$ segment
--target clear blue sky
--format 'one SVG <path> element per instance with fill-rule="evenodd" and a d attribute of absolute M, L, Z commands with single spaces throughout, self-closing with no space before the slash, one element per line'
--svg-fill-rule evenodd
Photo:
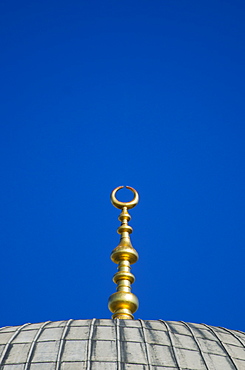
<path fill-rule="evenodd" d="M 178 320 L 204 323 L 245 331 L 244 265 L 245 253 L 245 174 L 244 170 L 245 150 L 245 1 L 190 1 L 175 0 L 155 1 L 66 1 L 13 1 L 2 0 L 0 6 L 1 81 L 0 86 L 0 144 L 1 178 L 0 206 L 1 228 L 0 232 L 1 254 L 1 305 L 0 326 L 74 318 L 110 318 L 106 300 L 116 289 L 111 279 L 117 268 L 108 257 L 120 238 L 116 233 L 119 212 L 110 204 L 109 196 L 112 189 L 120 185 L 131 185 L 139 191 L 141 198 L 139 205 L 131 211 L 133 229 L 132 241 L 140 256 L 140 261 L 132 268 L 137 278 L 132 291 L 139 296 L 140 306 L 135 318 Z M 131 198 L 131 193 L 121 191 L 122 201 Z"/>

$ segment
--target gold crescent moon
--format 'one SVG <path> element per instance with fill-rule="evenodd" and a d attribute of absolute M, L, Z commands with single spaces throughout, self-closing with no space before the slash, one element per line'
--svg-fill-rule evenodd
<path fill-rule="evenodd" d="M 113 190 L 110 197 L 111 199 L 112 204 L 117 208 L 121 209 L 124 207 L 128 207 L 126 208 L 131 209 L 137 205 L 139 201 L 139 195 L 137 191 L 133 188 L 129 186 L 126 186 L 126 188 L 132 191 L 134 195 L 134 199 L 128 202 L 122 202 L 118 200 L 117 201 L 116 194 L 120 189 L 124 188 L 124 186 L 119 186 Z"/>

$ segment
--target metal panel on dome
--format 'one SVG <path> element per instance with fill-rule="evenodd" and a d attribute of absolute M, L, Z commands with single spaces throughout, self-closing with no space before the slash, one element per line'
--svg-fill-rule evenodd
<path fill-rule="evenodd" d="M 183 322 L 169 322 L 161 320 L 150 321 L 146 320 L 94 320 L 72 320 L 60 322 L 49 322 L 37 324 L 28 324 L 18 327 L 7 327 L 0 329 L 0 370 L 147 370 L 245 370 L 245 333 L 201 324 L 191 324 Z"/>

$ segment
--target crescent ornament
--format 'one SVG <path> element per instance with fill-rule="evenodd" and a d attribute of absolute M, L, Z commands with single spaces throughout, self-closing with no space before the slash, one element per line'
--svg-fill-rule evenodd
<path fill-rule="evenodd" d="M 137 191 L 133 188 L 129 186 L 126 186 L 126 188 L 132 191 L 134 195 L 134 199 L 128 202 L 123 202 L 119 201 L 116 197 L 116 193 L 121 189 L 125 187 L 123 186 L 119 186 L 113 190 L 110 197 L 111 199 L 112 204 L 117 208 L 119 209 L 123 209 L 123 207 L 128 207 L 126 208 L 131 209 L 137 205 L 139 201 L 139 195 Z"/>

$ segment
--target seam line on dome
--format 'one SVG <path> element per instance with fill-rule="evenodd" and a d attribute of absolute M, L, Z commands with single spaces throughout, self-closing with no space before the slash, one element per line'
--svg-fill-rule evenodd
<path fill-rule="evenodd" d="M 231 362 L 232 362 L 233 365 L 236 370 L 239 370 L 236 365 L 235 362 L 234 362 L 232 357 L 226 348 L 225 344 L 222 342 L 218 335 L 210 326 L 206 324 L 201 324 L 203 325 L 209 329 L 214 335 L 218 340 L 222 348 L 223 348 Z"/>
<path fill-rule="evenodd" d="M 174 345 L 174 341 L 172 335 L 172 333 L 168 324 L 163 320 L 161 319 L 157 320 L 164 324 L 167 330 L 169 337 L 172 349 L 173 349 L 173 353 L 176 361 L 176 364 L 179 370 L 182 370 L 181 366 L 180 366 L 176 350 Z"/>
<path fill-rule="evenodd" d="M 117 353 L 117 369 L 120 370 L 121 370 L 121 355 L 120 338 L 120 334 L 119 319 L 114 320 L 116 321 L 116 337 Z"/>
<path fill-rule="evenodd" d="M 234 333 L 233 332 L 233 331 L 222 327 L 218 327 L 228 332 L 229 333 L 239 341 L 241 345 L 245 348 L 245 345 L 241 339 Z"/>
<path fill-rule="evenodd" d="M 244 335 L 245 333 L 245 332 L 238 330 L 232 330 L 235 331 Z"/>
<path fill-rule="evenodd" d="M 70 325 L 73 320 L 74 319 L 70 319 L 66 324 L 64 328 L 60 342 L 57 358 L 56 366 L 56 370 L 59 370 L 61 362 L 61 358 L 64 346 L 65 338 L 68 331 Z"/>
<path fill-rule="evenodd" d="M 29 367 L 31 359 L 32 359 L 35 348 L 36 342 L 40 335 L 43 330 L 43 328 L 51 321 L 46 321 L 48 322 L 43 323 L 39 329 L 38 330 L 33 340 L 29 351 L 28 354 L 26 362 L 24 369 L 25 370 L 27 370 Z"/>
<path fill-rule="evenodd" d="M 94 317 L 91 321 L 89 335 L 87 347 L 87 361 L 86 359 L 87 364 L 86 369 L 89 370 L 90 370 L 91 365 L 91 361 L 92 345 L 92 339 L 94 327 L 94 324 L 96 319 Z"/>
<path fill-rule="evenodd" d="M 13 341 L 22 329 L 28 325 L 30 325 L 30 323 L 27 323 L 23 325 L 18 328 L 14 333 L 7 343 L 5 347 L 1 357 L 0 360 L 0 368 L 4 363 L 4 359 L 7 353 L 12 341 Z"/>
<path fill-rule="evenodd" d="M 148 369 L 151 370 L 152 370 L 151 361 L 150 363 L 150 358 L 149 345 L 146 339 L 146 330 L 144 321 L 141 319 L 139 319 L 139 320 L 141 324 L 143 335 L 144 342 L 145 344 L 146 352 L 146 356 L 148 364 Z"/>
<path fill-rule="evenodd" d="M 12 327 L 10 326 L 4 326 L 6 327 L 1 327 L 0 332 L 4 331 L 6 329 Z"/>
<path fill-rule="evenodd" d="M 205 359 L 204 354 L 201 349 L 200 345 L 197 338 L 194 333 L 194 332 L 190 326 L 185 322 L 183 321 L 179 321 L 187 327 L 192 335 L 195 342 L 198 348 L 203 361 L 205 365 L 207 370 L 211 370 L 210 369 Z"/>

